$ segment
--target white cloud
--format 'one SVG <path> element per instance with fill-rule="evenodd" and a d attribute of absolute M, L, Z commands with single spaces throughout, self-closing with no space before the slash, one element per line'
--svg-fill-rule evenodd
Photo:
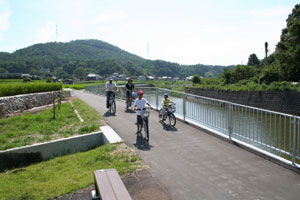
<path fill-rule="evenodd" d="M 8 7 L 7 7 L 5 2 L 4 0 L 0 0 L 0 6 L 2 9 L 0 11 L 0 41 L 2 40 L 6 31 L 10 28 L 9 17 L 11 16 L 11 12 Z"/>
<path fill-rule="evenodd" d="M 4 12 L 0 13 L 0 31 L 5 31 L 9 29 L 10 27 L 9 18 L 11 15 L 11 11 L 9 10 L 5 10 Z"/>
<path fill-rule="evenodd" d="M 126 16 L 125 13 L 119 10 L 113 10 L 108 12 L 102 13 L 101 13 L 97 15 L 92 18 L 91 22 L 98 23 L 111 22 L 115 21 L 119 21 L 123 20 Z"/>
<path fill-rule="evenodd" d="M 253 10 L 249 11 L 249 14 L 253 16 L 260 17 L 274 17 L 279 16 L 279 17 L 283 16 L 287 17 L 291 12 L 292 8 L 290 7 L 284 6 L 280 6 L 282 7 L 274 7 L 262 10 Z"/>
<path fill-rule="evenodd" d="M 39 43 L 44 43 L 54 41 L 56 40 L 56 23 L 51 21 L 45 25 L 45 26 L 37 28 L 36 31 L 36 42 Z"/>

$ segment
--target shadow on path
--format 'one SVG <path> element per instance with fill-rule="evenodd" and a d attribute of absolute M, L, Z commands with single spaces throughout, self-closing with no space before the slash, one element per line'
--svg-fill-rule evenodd
<path fill-rule="evenodd" d="M 137 113 L 135 111 L 130 109 L 126 109 L 125 112 L 128 113 Z"/>
<path fill-rule="evenodd" d="M 153 146 L 149 144 L 147 144 L 142 134 L 138 132 L 137 135 L 136 139 L 136 143 L 133 145 L 140 150 L 147 151 L 152 150 L 150 149 L 154 147 Z"/>
<path fill-rule="evenodd" d="M 108 111 L 106 112 L 105 112 L 103 116 L 105 117 L 116 116 L 116 113 L 112 113 Z"/>
<path fill-rule="evenodd" d="M 173 127 L 163 122 L 162 125 L 164 130 L 169 131 L 178 131 L 176 127 Z"/>

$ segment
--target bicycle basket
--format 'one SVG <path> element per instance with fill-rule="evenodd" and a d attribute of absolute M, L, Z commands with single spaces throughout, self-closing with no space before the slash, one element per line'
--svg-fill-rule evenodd
<path fill-rule="evenodd" d="M 176 110 L 176 106 L 173 104 L 169 106 L 169 111 L 173 112 L 173 114 Z"/>
<path fill-rule="evenodd" d="M 115 96 L 114 95 L 110 95 L 110 99 L 112 102 L 115 98 Z"/>
<path fill-rule="evenodd" d="M 137 92 L 132 92 L 132 98 L 135 99 L 137 98 Z"/>
<path fill-rule="evenodd" d="M 150 113 L 151 112 L 147 109 L 145 110 L 143 110 L 141 114 L 142 116 L 142 118 L 147 117 L 149 117 Z"/>

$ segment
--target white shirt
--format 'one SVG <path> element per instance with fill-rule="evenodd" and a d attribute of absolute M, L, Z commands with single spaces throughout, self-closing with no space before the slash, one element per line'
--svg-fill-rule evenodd
<path fill-rule="evenodd" d="M 111 85 L 109 82 L 108 80 L 108 83 L 107 81 L 105 86 L 107 89 L 107 91 L 114 91 L 115 87 L 117 87 L 117 86 L 113 81 Z"/>
<path fill-rule="evenodd" d="M 139 98 L 135 99 L 134 104 L 135 107 L 136 105 L 138 109 L 142 109 L 146 107 L 144 106 L 149 102 L 147 100 L 143 98 L 141 99 L 137 99 Z"/>

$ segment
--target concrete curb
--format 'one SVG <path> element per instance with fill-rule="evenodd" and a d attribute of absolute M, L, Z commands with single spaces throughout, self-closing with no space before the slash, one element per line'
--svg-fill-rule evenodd
<path fill-rule="evenodd" d="M 55 157 L 65 155 L 67 154 L 80 152 L 88 150 L 104 144 L 103 140 L 104 140 L 102 132 L 98 131 L 99 132 L 88 133 L 90 134 L 72 136 L 72 137 L 55 140 L 49 142 L 39 143 L 31 145 L 19 147 L 2 151 L 0 151 L 0 156 L 4 154 L 19 154 L 34 153 L 38 153 L 42 156 L 42 160 L 46 160 L 51 159 Z"/>
<path fill-rule="evenodd" d="M 101 126 L 100 128 L 103 133 L 103 140 L 104 144 L 108 143 L 112 144 L 119 143 L 123 143 L 123 141 L 117 133 L 109 126 Z"/>

